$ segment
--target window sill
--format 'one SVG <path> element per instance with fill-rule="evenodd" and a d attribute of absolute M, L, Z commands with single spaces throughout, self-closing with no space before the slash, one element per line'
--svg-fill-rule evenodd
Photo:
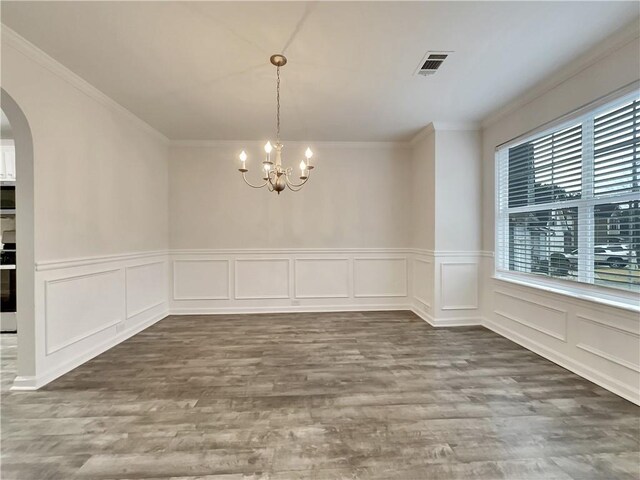
<path fill-rule="evenodd" d="M 553 285 L 538 281 L 526 279 L 516 275 L 511 275 L 504 273 L 496 273 L 491 277 L 495 280 L 501 281 L 535 289 L 551 293 L 568 296 L 575 299 L 592 302 L 602 305 L 613 307 L 636 313 L 640 313 L 640 300 L 631 293 L 629 298 L 625 297 L 617 297 L 612 295 L 602 294 L 587 289 L 575 288 L 564 285 Z"/>

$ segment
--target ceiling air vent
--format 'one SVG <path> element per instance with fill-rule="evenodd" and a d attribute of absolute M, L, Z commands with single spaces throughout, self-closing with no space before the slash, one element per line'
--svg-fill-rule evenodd
<path fill-rule="evenodd" d="M 435 74 L 444 62 L 452 52 L 437 52 L 429 51 L 422 60 L 418 69 L 416 73 L 423 76 L 431 75 Z"/>

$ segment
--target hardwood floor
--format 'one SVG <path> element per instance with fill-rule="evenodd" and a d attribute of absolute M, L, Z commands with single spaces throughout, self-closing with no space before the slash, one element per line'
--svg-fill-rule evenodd
<path fill-rule="evenodd" d="M 435 329 L 408 312 L 388 312 L 169 317 L 36 392 L 8 392 L 15 361 L 15 336 L 2 336 L 2 480 L 99 479 L 423 479 L 639 479 L 640 408 L 481 327 Z"/>

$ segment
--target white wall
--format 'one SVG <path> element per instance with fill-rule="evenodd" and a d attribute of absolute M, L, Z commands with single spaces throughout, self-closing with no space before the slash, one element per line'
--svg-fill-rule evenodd
<path fill-rule="evenodd" d="M 476 252 L 480 250 L 482 217 L 481 201 L 481 180 L 480 135 L 478 130 L 451 129 L 441 128 L 436 124 L 436 133 L 435 204 L 436 211 L 435 224 L 435 251 L 459 251 Z"/>
<path fill-rule="evenodd" d="M 493 258 L 486 258 L 483 270 L 483 305 L 484 325 L 567 368 L 633 401 L 640 403 L 640 319 L 637 312 L 616 308 L 493 279 Z M 638 37 L 638 26 L 634 25 L 614 36 L 533 90 L 525 93 L 515 104 L 503 110 L 500 115 L 488 118 L 482 133 L 483 149 L 483 249 L 494 251 L 494 149 L 498 145 L 570 112 L 639 79 L 640 75 L 640 43 Z"/>
<path fill-rule="evenodd" d="M 408 247 L 410 226 L 410 150 L 403 145 L 313 143 L 315 169 L 301 193 L 285 190 L 279 196 L 264 189 L 252 189 L 245 185 L 239 172 L 238 153 L 244 148 L 248 154 L 249 180 L 260 184 L 261 143 L 224 142 L 219 144 L 199 145 L 182 144 L 171 147 L 170 180 L 171 312 L 183 313 L 248 312 L 302 310 L 340 310 L 364 308 L 407 308 L 409 292 Z M 307 145 L 285 142 L 284 164 L 297 166 Z"/>
<path fill-rule="evenodd" d="M 411 247 L 418 249 L 435 250 L 435 180 L 436 176 L 435 159 L 436 150 L 435 143 L 435 130 L 427 126 L 424 131 L 412 141 L 411 172 Z"/>
<path fill-rule="evenodd" d="M 36 261 L 55 260 L 80 257 L 167 249 L 168 217 L 167 213 L 168 187 L 167 145 L 157 135 L 143 129 L 138 122 L 108 106 L 70 83 L 69 78 L 53 73 L 43 61 L 37 61 L 16 48 L 16 43 L 10 40 L 2 45 L 2 86 L 20 106 L 29 121 L 34 141 L 35 183 Z"/>
<path fill-rule="evenodd" d="M 165 315 L 167 311 L 166 284 L 168 233 L 168 148 L 166 139 L 61 65 L 3 26 L 2 37 L 2 87 L 24 112 L 33 138 L 34 223 L 35 291 L 35 330 L 32 350 L 25 336 L 30 330 L 24 322 L 34 322 L 18 311 L 19 355 L 35 356 L 35 371 L 18 371 L 18 387 L 31 388 L 52 379 Z M 18 264 L 18 272 L 31 266 Z M 18 177 L 17 189 L 26 180 Z"/>
<path fill-rule="evenodd" d="M 454 125 L 435 122 L 425 128 L 412 142 L 412 216 L 414 224 L 412 231 L 413 254 L 411 264 L 412 309 L 434 326 L 474 325 L 480 323 L 480 293 L 479 272 L 482 253 L 479 249 L 481 241 L 481 187 L 479 182 L 481 166 L 479 132 L 468 125 Z"/>
<path fill-rule="evenodd" d="M 391 144 L 313 144 L 315 169 L 302 192 L 283 191 L 279 196 L 264 189 L 252 189 L 245 185 L 239 172 L 238 153 L 244 148 L 249 155 L 247 177 L 254 183 L 261 183 L 260 167 L 263 153 L 262 144 L 237 142 L 208 146 L 172 146 L 170 154 L 170 244 L 172 249 L 305 248 L 392 248 L 407 247 L 409 243 L 410 192 L 407 188 L 410 176 L 410 150 Z M 299 172 L 298 166 L 306 146 L 302 144 L 284 142 L 283 161 Z"/>

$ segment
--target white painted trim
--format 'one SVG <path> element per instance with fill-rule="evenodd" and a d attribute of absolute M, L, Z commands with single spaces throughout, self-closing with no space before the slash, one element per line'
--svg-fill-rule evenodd
<path fill-rule="evenodd" d="M 58 283 L 64 283 L 78 279 L 94 277 L 120 272 L 121 268 L 112 269 L 84 274 L 70 276 L 57 279 L 45 280 L 44 285 L 44 328 L 45 356 L 49 356 L 56 352 L 61 350 L 73 344 L 77 343 L 103 331 L 114 327 L 124 321 L 124 318 L 118 318 L 105 325 L 102 325 L 83 334 L 78 335 L 59 345 L 49 348 L 48 310 L 49 286 Z"/>
<path fill-rule="evenodd" d="M 640 338 L 640 330 L 636 331 L 625 328 L 620 325 L 616 325 L 610 322 L 605 319 L 597 319 L 586 316 L 582 314 L 576 314 L 576 317 L 579 319 L 585 320 L 589 322 L 597 324 L 606 328 L 614 330 L 622 333 L 631 335 L 637 338 Z"/>
<path fill-rule="evenodd" d="M 415 287 L 412 283 L 411 285 L 411 289 L 413 296 L 414 299 L 420 302 L 424 305 L 429 308 L 431 308 L 431 302 L 423 298 L 416 295 L 415 294 Z M 433 265 L 433 262 L 430 260 L 426 260 L 422 258 L 416 258 L 412 258 L 414 262 L 419 262 L 423 263 L 427 265 Z M 412 279 L 413 281 L 413 276 Z"/>
<path fill-rule="evenodd" d="M 426 312 L 422 312 L 416 308 L 411 308 L 411 311 L 416 315 L 434 327 L 440 328 L 441 327 L 450 327 L 473 326 L 481 326 L 483 321 L 481 317 L 465 317 L 443 318 L 437 319 Z"/>
<path fill-rule="evenodd" d="M 358 304 L 354 305 L 319 305 L 307 306 L 303 305 L 289 306 L 279 306 L 257 307 L 246 306 L 230 307 L 175 307 L 170 310 L 170 315 L 222 315 L 245 314 L 274 313 L 299 313 L 332 312 L 367 311 L 406 311 L 411 310 L 411 306 L 404 304 Z"/>
<path fill-rule="evenodd" d="M 576 342 L 576 348 L 577 348 L 597 356 L 631 370 L 640 374 L 640 366 L 614 355 L 582 342 Z M 576 314 L 577 321 L 585 321 L 618 333 L 629 336 L 635 339 L 636 343 L 640 337 L 638 333 L 614 326 L 607 323 L 590 318 L 580 314 Z"/>
<path fill-rule="evenodd" d="M 495 309 L 493 313 L 508 320 L 518 323 L 526 327 L 556 339 L 565 343 L 567 342 L 566 335 L 561 335 L 531 323 L 531 322 L 514 317 L 504 312 Z M 565 332 L 566 330 L 566 323 L 565 325 Z"/>
<path fill-rule="evenodd" d="M 35 376 L 16 376 L 10 389 L 12 391 L 35 391 L 40 387 L 37 387 L 38 383 Z"/>
<path fill-rule="evenodd" d="M 53 74 L 65 81 L 82 93 L 106 107 L 128 119 L 140 129 L 153 136 L 167 145 L 170 139 L 154 128 L 120 104 L 63 65 L 10 28 L 2 23 L 2 43 L 13 48 Z"/>
<path fill-rule="evenodd" d="M 474 122 L 453 122 L 439 121 L 435 121 L 431 123 L 436 132 L 439 131 L 477 131 L 481 129 L 480 123 Z"/>
<path fill-rule="evenodd" d="M 639 366 L 613 355 L 583 343 L 577 343 L 576 348 L 580 349 L 594 355 L 621 366 L 631 370 L 637 373 L 640 373 L 640 368 Z"/>
<path fill-rule="evenodd" d="M 640 393 L 610 376 L 597 371 L 569 357 L 551 349 L 535 341 L 525 337 L 506 327 L 497 324 L 485 318 L 483 321 L 483 326 L 535 353 L 580 376 L 640 406 Z"/>
<path fill-rule="evenodd" d="M 234 300 L 257 300 L 280 299 L 291 299 L 291 258 L 244 258 L 238 259 L 237 257 L 234 261 Z M 237 266 L 239 263 L 260 262 L 262 261 L 281 262 L 287 262 L 287 295 L 269 295 L 247 296 L 238 296 L 238 271 Z"/>
<path fill-rule="evenodd" d="M 539 303 L 523 297 L 518 297 L 502 291 L 500 290 L 494 290 L 494 294 L 498 294 L 545 309 L 554 312 L 559 313 L 563 315 L 563 334 L 559 334 L 525 320 L 510 315 L 505 312 L 499 311 L 494 309 L 494 313 L 502 317 L 515 322 L 561 341 L 567 344 L 568 311 L 551 307 L 543 303 Z"/>
<path fill-rule="evenodd" d="M 418 143 L 429 136 L 429 135 L 438 131 L 479 131 L 481 127 L 480 123 L 474 122 L 453 122 L 433 121 L 428 124 L 415 135 L 411 139 L 408 143 L 411 147 L 415 146 Z"/>
<path fill-rule="evenodd" d="M 440 262 L 440 304 L 442 305 L 439 309 L 443 311 L 450 310 L 479 310 L 479 300 L 480 296 L 479 287 L 479 266 L 477 262 Z M 475 267 L 476 289 L 476 301 L 474 305 L 444 305 L 444 289 L 441 287 L 444 283 L 444 267 L 448 265 L 470 265 Z"/>
<path fill-rule="evenodd" d="M 174 301 L 195 300 L 231 300 L 231 291 L 232 287 L 231 282 L 231 268 L 229 259 L 190 259 L 174 259 L 172 263 L 172 270 L 171 274 L 172 280 L 172 298 Z M 177 297 L 177 287 L 175 271 L 176 271 L 176 263 L 192 263 L 195 262 L 211 262 L 227 263 L 227 292 L 226 296 L 189 297 Z"/>
<path fill-rule="evenodd" d="M 159 250 L 161 251 L 141 252 L 136 252 L 121 254 L 106 255 L 89 257 L 81 257 L 69 259 L 41 261 L 36 263 L 36 271 L 43 271 L 77 267 L 102 263 L 123 261 L 143 258 L 164 256 L 168 254 L 168 250 Z"/>
<path fill-rule="evenodd" d="M 166 301 L 162 301 L 157 303 L 143 308 L 133 313 L 129 314 L 127 314 L 127 320 L 129 320 L 138 316 L 153 309 L 157 308 L 163 305 L 166 305 Z"/>
<path fill-rule="evenodd" d="M 415 147 L 415 145 L 435 132 L 433 123 L 429 123 L 416 134 L 413 136 L 409 142 L 410 147 Z"/>
<path fill-rule="evenodd" d="M 157 303 L 137 310 L 132 313 L 129 312 L 128 307 L 128 270 L 144 267 L 155 265 L 165 265 L 167 261 L 163 260 L 146 263 L 144 263 L 133 265 L 126 265 L 124 268 L 124 282 L 125 287 L 124 289 L 125 295 L 124 304 L 125 312 L 125 316 L 127 320 L 131 319 L 141 314 L 167 303 L 167 298 Z"/>
<path fill-rule="evenodd" d="M 339 247 L 335 248 L 256 248 L 234 249 L 172 249 L 167 252 L 171 255 L 269 255 L 318 255 L 323 254 L 338 255 L 361 254 L 405 254 L 410 253 L 410 249 L 406 248 L 344 248 Z"/>
<path fill-rule="evenodd" d="M 481 121 L 481 128 L 485 129 L 530 103 L 541 97 L 550 91 L 569 80 L 617 50 L 640 37 L 640 30 L 636 19 L 628 25 L 611 36 L 590 51 L 574 60 L 551 77 L 543 81 L 523 95 L 519 95 L 516 99 L 491 113 Z"/>
<path fill-rule="evenodd" d="M 164 265 L 165 263 L 164 259 L 160 261 L 155 261 L 146 263 L 142 263 L 134 265 L 126 265 L 124 269 L 129 270 L 144 267 L 154 265 L 159 265 L 157 264 Z"/>
<path fill-rule="evenodd" d="M 637 302 L 637 298 L 633 297 L 631 291 L 628 300 L 621 297 L 617 300 L 597 296 L 597 290 L 599 286 L 595 285 L 590 286 L 595 287 L 588 292 L 583 288 L 585 284 L 581 284 L 576 288 L 570 289 L 562 283 L 564 281 L 558 279 L 558 285 L 545 284 L 537 282 L 533 279 L 528 281 L 500 274 L 492 276 L 492 280 L 505 282 L 509 288 L 514 288 L 521 291 L 534 294 L 541 291 L 556 296 L 561 300 L 576 305 L 580 305 L 579 301 L 588 302 L 595 306 L 614 308 L 629 312 L 640 313 L 640 307 Z M 620 290 L 619 292 L 623 295 L 627 292 Z"/>
<path fill-rule="evenodd" d="M 475 251 L 446 251 L 442 250 L 438 251 L 426 249 L 410 248 L 406 250 L 408 253 L 412 253 L 416 255 L 421 255 L 435 258 L 448 257 L 488 257 L 492 258 L 494 256 L 494 252 L 490 251 L 483 251 L 479 250 Z"/>
<path fill-rule="evenodd" d="M 395 142 L 391 141 L 387 142 L 381 141 L 324 141 L 282 140 L 282 143 L 292 148 L 320 147 L 324 149 L 336 148 L 341 149 L 407 149 L 411 147 L 410 142 L 400 141 Z M 253 139 L 247 140 L 225 140 L 205 139 L 195 140 L 171 140 L 169 143 L 170 147 L 178 148 L 183 147 L 208 148 L 237 148 L 243 145 L 249 147 L 261 148 L 266 140 L 257 140 Z"/>
<path fill-rule="evenodd" d="M 409 269 L 406 257 L 353 257 L 353 265 L 352 290 L 354 298 L 394 298 L 409 297 L 409 285 L 410 281 L 409 276 Z M 404 264 L 405 275 L 404 294 L 371 294 L 373 293 L 356 294 L 356 283 L 355 264 L 359 261 L 388 261 L 393 259 L 394 261 L 401 260 Z"/>
<path fill-rule="evenodd" d="M 14 391 L 36 390 L 74 369 L 136 334 L 163 319 L 168 315 L 166 311 L 164 311 L 147 320 L 128 329 L 72 359 L 52 369 L 37 377 L 16 377 L 10 390 Z"/>
<path fill-rule="evenodd" d="M 66 259 L 40 261 L 36 263 L 36 271 L 43 271 L 64 268 L 69 268 L 100 263 L 111 262 L 165 255 L 221 255 L 282 255 L 329 254 L 340 255 L 359 254 L 363 255 L 372 254 L 413 254 L 431 257 L 493 257 L 493 251 L 437 251 L 424 249 L 410 248 L 339 248 L 257 248 L 235 249 L 173 249 L 144 252 L 134 252 L 119 254 L 81 257 Z"/>
<path fill-rule="evenodd" d="M 297 291 L 298 287 L 297 280 L 297 266 L 298 262 L 313 261 L 341 261 L 347 263 L 347 276 L 351 277 L 351 267 L 349 257 L 306 257 L 302 258 L 293 258 L 293 298 L 298 299 L 347 298 L 351 297 L 349 290 L 345 295 L 299 295 Z M 349 277 L 347 280 L 347 289 L 350 289 L 349 281 Z"/>

